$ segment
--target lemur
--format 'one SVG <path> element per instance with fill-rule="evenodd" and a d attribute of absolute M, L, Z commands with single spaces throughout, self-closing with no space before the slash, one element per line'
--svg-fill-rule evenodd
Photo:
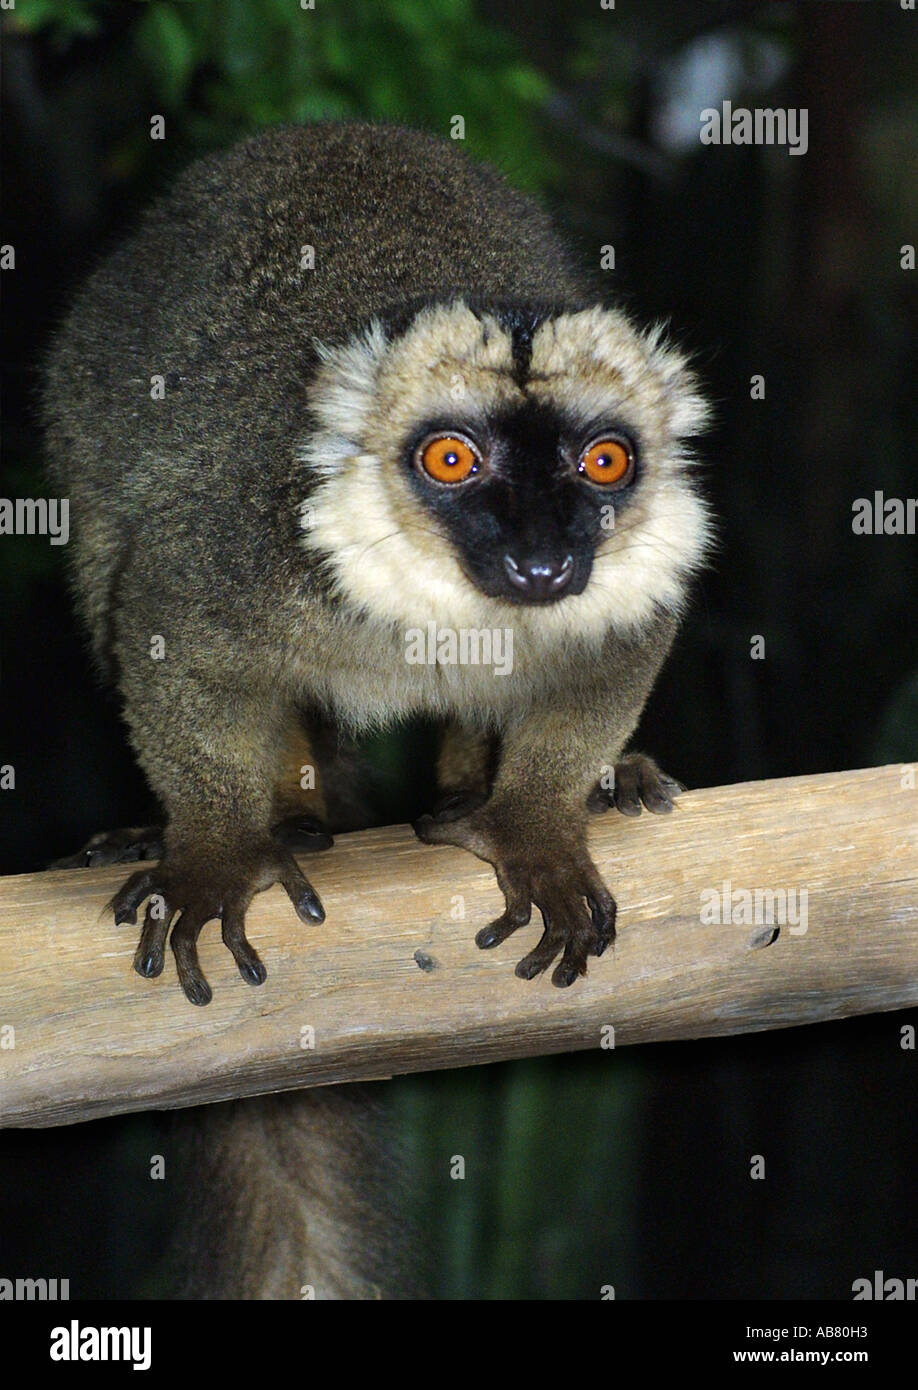
<path fill-rule="evenodd" d="M 439 802 L 414 828 L 426 843 L 460 845 L 494 866 L 506 909 L 475 936 L 480 948 L 495 948 L 541 913 L 542 937 L 515 967 L 524 980 L 551 969 L 554 985 L 571 986 L 615 938 L 616 903 L 586 849 L 591 811 L 669 811 L 679 787 L 646 756 L 624 752 L 671 643 L 710 536 L 709 513 L 693 474 L 691 440 L 705 425 L 708 405 L 686 360 L 657 327 L 643 332 L 611 306 L 538 204 L 448 141 L 400 127 L 334 123 L 271 129 L 191 165 L 84 284 L 51 346 L 43 395 L 50 478 L 71 503 L 71 581 L 99 670 L 118 686 L 133 749 L 164 809 L 165 824 L 97 835 L 70 863 L 142 862 L 112 900 L 115 921 L 133 923 L 146 902 L 134 967 L 146 978 L 162 973 L 168 941 L 187 999 L 203 1005 L 212 997 L 195 949 L 202 927 L 215 918 L 244 980 L 261 985 L 267 972 L 245 930 L 246 911 L 255 893 L 280 882 L 302 922 L 317 931 L 325 910 L 292 851 L 331 845 L 330 832 L 359 822 L 350 743 L 365 731 L 416 715 L 440 721 Z M 406 634 L 432 630 L 513 632 L 513 667 L 406 660 Z M 251 1102 L 241 1129 L 275 1132 L 278 1104 Z M 326 1285 L 335 1294 L 367 1288 L 363 1278 L 333 1275 Z M 288 1286 L 263 1272 L 244 1283 L 248 1291 Z"/>

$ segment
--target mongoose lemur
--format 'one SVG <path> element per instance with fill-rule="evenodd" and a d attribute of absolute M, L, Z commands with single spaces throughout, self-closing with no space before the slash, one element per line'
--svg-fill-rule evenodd
<path fill-rule="evenodd" d="M 165 810 L 166 825 L 96 836 L 78 857 L 83 864 L 146 860 L 113 899 L 115 921 L 133 923 L 147 901 L 134 968 L 147 978 L 161 974 L 168 938 L 184 993 L 198 1005 L 212 997 L 195 950 L 201 928 L 215 918 L 245 981 L 260 985 L 266 971 L 244 928 L 252 896 L 278 881 L 311 931 L 325 912 L 292 853 L 291 826 L 320 846 L 348 819 L 346 738 L 417 714 L 442 721 L 438 805 L 415 826 L 422 841 L 460 845 L 493 865 L 507 906 L 475 939 L 496 948 L 539 910 L 545 931 L 515 969 L 527 981 L 552 967 L 554 984 L 569 987 L 615 938 L 615 902 L 586 850 L 590 810 L 667 810 L 678 787 L 645 756 L 622 754 L 673 638 L 689 580 L 707 550 L 708 515 L 691 476 L 689 440 L 705 423 L 706 405 L 681 353 L 601 302 L 596 286 L 536 204 L 450 142 L 405 129 L 353 123 L 270 130 L 192 165 L 85 284 L 52 347 L 43 400 L 52 483 L 72 502 L 72 582 L 99 668 L 119 685 L 133 748 Z M 416 633 L 454 635 L 512 633 L 512 662 L 410 659 Z M 296 1294 L 309 1277 L 292 1252 L 289 1277 L 228 1277 L 223 1290 Z M 277 1156 L 281 1108 L 240 1110 Z M 330 1258 L 326 1293 L 366 1291 Z"/>

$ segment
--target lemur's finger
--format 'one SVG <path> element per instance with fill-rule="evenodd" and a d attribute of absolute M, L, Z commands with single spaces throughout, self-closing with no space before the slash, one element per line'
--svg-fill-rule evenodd
<path fill-rule="evenodd" d="M 134 967 L 138 974 L 146 978 L 154 978 L 160 975 L 164 967 L 164 954 L 169 925 L 174 915 L 173 911 L 167 909 L 162 913 L 151 903 L 147 910 L 140 939 L 134 957 Z"/>
<path fill-rule="evenodd" d="M 322 923 L 325 919 L 325 910 L 318 895 L 296 864 L 295 860 L 290 855 L 289 862 L 285 861 L 279 876 L 282 885 L 289 897 L 300 920 L 307 923 Z"/>
<path fill-rule="evenodd" d="M 196 943 L 204 924 L 204 918 L 190 910 L 185 910 L 173 930 L 170 941 L 181 985 L 189 1001 L 198 1005 L 206 1005 L 212 1000 L 212 992 L 201 970 L 197 952 Z"/>
<path fill-rule="evenodd" d="M 245 933 L 245 910 L 231 909 L 225 913 L 222 923 L 222 939 L 232 954 L 242 977 L 250 984 L 259 985 L 266 979 L 267 971 L 257 952 L 248 940 Z"/>
<path fill-rule="evenodd" d="M 571 986 L 580 976 L 587 974 L 587 957 L 589 953 L 589 938 L 581 934 L 570 936 L 562 957 L 552 975 L 552 981 L 555 986 L 563 988 Z"/>
<path fill-rule="evenodd" d="M 614 803 L 619 812 L 627 816 L 637 816 L 641 814 L 641 800 L 638 764 L 626 761 L 618 765 L 615 770 L 615 782 L 613 796 Z"/>
<path fill-rule="evenodd" d="M 549 967 L 561 950 L 564 943 L 562 937 L 552 929 L 548 914 L 544 908 L 540 908 L 545 926 L 542 937 L 534 949 L 517 964 L 515 972 L 518 977 L 529 980 L 542 973 Z"/>
<path fill-rule="evenodd" d="M 645 771 L 641 779 L 641 794 L 644 804 L 649 811 L 655 814 L 668 814 L 673 810 L 675 798 L 682 789 L 680 785 L 654 767 L 650 772 Z"/>
<path fill-rule="evenodd" d="M 531 904 L 528 896 L 525 892 L 505 889 L 506 909 L 502 915 L 478 931 L 475 938 L 476 944 L 483 949 L 490 949 L 500 944 L 519 928 L 528 924 L 531 919 Z"/>
<path fill-rule="evenodd" d="M 137 909 L 153 890 L 154 878 L 154 869 L 139 870 L 129 877 L 120 890 L 113 896 L 108 906 L 113 911 L 116 926 L 125 923 L 136 924 L 136 915 Z"/>
<path fill-rule="evenodd" d="M 615 900 L 596 875 L 598 881 L 592 887 L 586 898 L 590 909 L 595 936 L 592 953 L 598 957 L 602 955 L 606 949 L 615 939 L 616 934 L 615 927 L 617 908 Z"/>

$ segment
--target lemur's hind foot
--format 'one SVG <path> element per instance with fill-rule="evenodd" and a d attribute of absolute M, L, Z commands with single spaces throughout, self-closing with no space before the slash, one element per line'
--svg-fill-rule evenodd
<path fill-rule="evenodd" d="M 79 851 L 53 861 L 47 867 L 52 870 L 103 866 L 140 861 L 161 859 L 163 852 L 163 826 L 148 826 L 144 827 L 128 827 L 94 834 Z"/>
<path fill-rule="evenodd" d="M 660 769 L 653 759 L 643 754 L 629 754 L 615 764 L 611 786 L 606 786 L 604 780 L 596 784 L 587 801 L 588 809 L 599 814 L 613 807 L 626 816 L 639 816 L 643 805 L 649 811 L 656 814 L 666 814 L 672 811 L 676 797 L 686 789 L 681 784 Z"/>
<path fill-rule="evenodd" d="M 164 827 L 156 825 L 143 827 L 125 827 L 93 835 L 79 851 L 51 862 L 47 867 L 52 870 L 103 866 L 161 859 L 163 855 L 163 841 Z M 333 839 L 318 818 L 305 815 L 291 815 L 274 825 L 271 832 L 273 837 L 285 847 L 298 853 L 322 851 L 332 847 Z"/>

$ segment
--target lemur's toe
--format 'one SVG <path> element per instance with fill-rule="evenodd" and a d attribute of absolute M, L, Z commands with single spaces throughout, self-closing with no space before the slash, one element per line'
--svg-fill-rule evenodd
<path fill-rule="evenodd" d="M 685 789 L 678 781 L 667 774 L 648 756 L 641 754 L 631 754 L 619 760 L 614 767 L 614 774 L 608 787 L 603 780 L 596 784 L 587 799 L 588 810 L 601 813 L 612 807 L 628 817 L 640 816 L 643 807 L 654 814 L 669 814 L 672 810 L 676 799 Z"/>

